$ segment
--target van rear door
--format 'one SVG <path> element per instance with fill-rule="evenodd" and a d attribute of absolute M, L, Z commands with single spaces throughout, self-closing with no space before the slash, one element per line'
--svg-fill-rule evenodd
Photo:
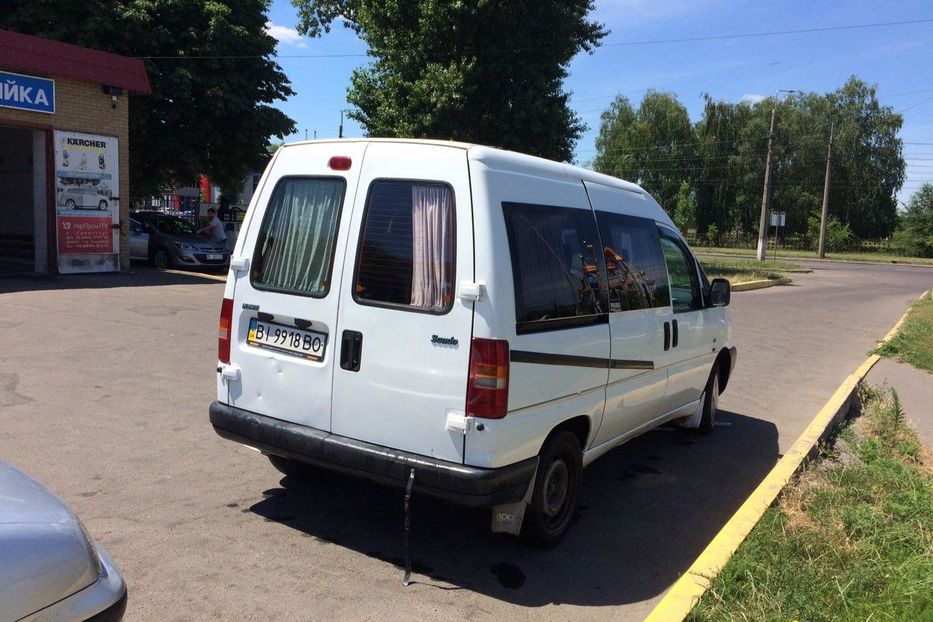
<path fill-rule="evenodd" d="M 331 344 L 338 363 L 334 373 L 332 433 L 447 461 L 463 462 L 463 433 L 446 428 L 448 414 L 464 414 L 472 328 L 473 303 L 456 298 L 458 282 L 473 280 L 473 230 L 466 150 L 456 147 L 388 142 L 369 145 L 351 223 L 351 234 L 343 267 L 338 329 Z"/>
<path fill-rule="evenodd" d="M 254 413 L 330 431 L 332 379 L 340 342 L 336 335 L 340 284 L 356 186 L 366 145 L 362 143 L 318 143 L 283 147 L 274 160 L 237 242 L 235 256 L 248 258 L 248 270 L 236 271 L 233 303 L 231 365 L 240 369 L 239 381 L 228 382 L 228 404 Z M 334 155 L 350 159 L 334 162 Z"/>

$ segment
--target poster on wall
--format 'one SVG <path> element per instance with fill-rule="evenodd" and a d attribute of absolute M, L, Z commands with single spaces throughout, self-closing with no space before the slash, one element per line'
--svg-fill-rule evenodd
<path fill-rule="evenodd" d="M 58 264 L 60 273 L 119 271 L 119 230 L 112 225 L 119 224 L 119 158 L 118 139 L 114 137 L 70 132 L 54 131 L 55 157 L 55 196 Z"/>

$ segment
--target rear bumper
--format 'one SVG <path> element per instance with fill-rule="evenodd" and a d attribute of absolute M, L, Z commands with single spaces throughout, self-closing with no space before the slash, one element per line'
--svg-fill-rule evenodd
<path fill-rule="evenodd" d="M 243 410 L 215 401 L 210 406 L 210 420 L 215 430 L 221 437 L 253 447 L 265 453 L 301 461 L 394 486 L 405 487 L 411 470 L 415 470 L 414 490 L 422 494 L 451 501 L 468 507 L 488 507 L 522 500 L 537 468 L 537 456 L 499 469 L 485 469 L 441 460 L 376 445 Z"/>

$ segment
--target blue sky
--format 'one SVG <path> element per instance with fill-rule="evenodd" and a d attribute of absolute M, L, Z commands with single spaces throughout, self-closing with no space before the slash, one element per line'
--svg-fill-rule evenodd
<path fill-rule="evenodd" d="M 576 161 L 585 162 L 593 158 L 600 115 L 618 93 L 626 94 L 636 106 L 649 87 L 675 93 L 695 122 L 702 113 L 702 93 L 707 92 L 717 99 L 729 101 L 760 98 L 781 88 L 825 92 L 840 87 L 852 73 L 877 86 L 880 102 L 904 113 L 902 136 L 909 177 L 899 197 L 904 201 L 926 181 L 933 181 L 933 22 L 907 25 L 785 35 L 671 43 L 636 43 L 650 41 L 933 19 L 933 7 L 928 0 L 870 1 L 863 0 L 754 2 L 727 0 L 597 0 L 593 16 L 611 31 L 593 55 L 580 54 L 571 62 L 565 89 L 572 94 L 571 105 L 589 127 L 576 146 Z M 348 108 L 346 93 L 352 69 L 367 62 L 365 45 L 339 23 L 329 33 L 315 40 L 297 36 L 297 12 L 288 0 L 274 0 L 269 13 L 270 31 L 278 40 L 278 60 L 297 94 L 279 106 L 297 122 L 298 132 L 287 140 L 317 137 L 336 137 L 342 109 Z M 361 136 L 364 132 L 355 122 L 344 119 L 344 136 Z"/>

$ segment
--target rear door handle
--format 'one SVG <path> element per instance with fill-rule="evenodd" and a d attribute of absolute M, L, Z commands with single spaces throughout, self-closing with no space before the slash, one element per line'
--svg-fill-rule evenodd
<path fill-rule="evenodd" d="M 671 332 L 670 323 L 665 321 L 663 325 L 664 335 L 664 351 L 668 351 L 670 348 Z"/>
<path fill-rule="evenodd" d="M 362 341 L 363 337 L 359 331 L 344 330 L 342 334 L 341 344 L 340 363 L 341 368 L 348 371 L 358 372 L 360 370 Z"/>
<path fill-rule="evenodd" d="M 672 347 L 675 348 L 678 346 L 678 323 L 676 319 L 672 321 Z"/>

